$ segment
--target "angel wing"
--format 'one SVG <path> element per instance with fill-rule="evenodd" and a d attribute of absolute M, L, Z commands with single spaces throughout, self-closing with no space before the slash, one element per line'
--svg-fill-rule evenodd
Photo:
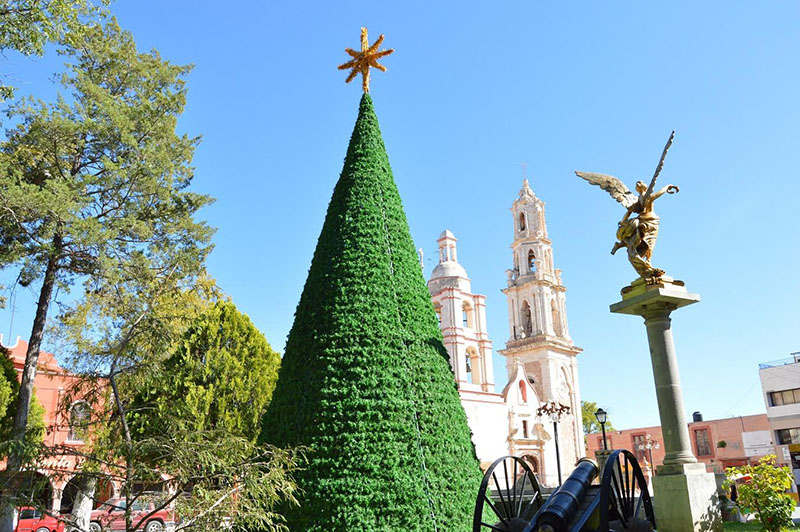
<path fill-rule="evenodd" d="M 594 185 L 598 186 L 607 192 L 617 201 L 627 208 L 631 207 L 637 201 L 638 197 L 627 188 L 624 183 L 614 176 L 604 174 L 576 171 L 576 175 Z"/>

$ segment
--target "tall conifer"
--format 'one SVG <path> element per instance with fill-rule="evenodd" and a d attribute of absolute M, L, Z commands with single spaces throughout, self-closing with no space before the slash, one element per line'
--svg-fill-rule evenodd
<path fill-rule="evenodd" d="M 468 427 L 392 173 L 370 96 L 364 93 L 343 168 L 332 197 L 288 341 L 272 402 L 265 416 L 261 439 L 280 446 L 306 446 L 308 466 L 297 474 L 301 507 L 286 510 L 289 528 L 294 531 L 429 531 L 454 532 L 469 530 L 480 473 Z"/>

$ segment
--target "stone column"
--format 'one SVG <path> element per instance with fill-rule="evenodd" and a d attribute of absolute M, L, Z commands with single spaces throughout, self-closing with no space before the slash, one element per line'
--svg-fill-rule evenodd
<path fill-rule="evenodd" d="M 664 445 L 666 455 L 663 461 L 665 465 L 675 464 L 696 463 L 697 459 L 692 452 L 685 412 L 671 326 L 670 313 L 678 307 L 674 304 L 656 303 L 642 308 L 642 315 L 645 320 L 649 344 Z"/>
<path fill-rule="evenodd" d="M 698 462 L 692 452 L 682 395 L 676 355 L 672 332 L 670 315 L 674 310 L 699 301 L 701 296 L 687 292 L 683 282 L 664 276 L 657 279 L 639 279 L 622 291 L 623 300 L 610 306 L 610 312 L 642 316 L 645 320 L 666 455 L 663 465 L 659 466 L 653 479 L 654 507 L 658 532 L 722 531 L 722 527 L 714 474 L 706 472 L 704 464 Z"/>

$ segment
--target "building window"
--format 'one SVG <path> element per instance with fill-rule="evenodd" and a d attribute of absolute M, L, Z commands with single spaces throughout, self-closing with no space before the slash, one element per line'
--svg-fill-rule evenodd
<path fill-rule="evenodd" d="M 788 429 L 781 429 L 776 431 L 776 438 L 778 443 L 785 445 L 785 444 L 800 443 L 800 428 L 790 428 Z"/>
<path fill-rule="evenodd" d="M 800 388 L 778 391 L 768 393 L 771 406 L 779 406 L 800 403 Z"/>
<path fill-rule="evenodd" d="M 529 432 L 528 421 L 526 420 L 522 420 L 523 436 L 526 439 L 530 438 L 529 437 Z"/>
<path fill-rule="evenodd" d="M 597 439 L 597 443 L 598 449 L 603 449 L 603 440 L 601 435 Z M 608 450 L 613 449 L 613 447 L 611 444 L 611 438 L 607 436 L 606 439 L 606 446 Z"/>
<path fill-rule="evenodd" d="M 529 250 L 528 255 L 528 264 L 529 272 L 533 273 L 534 272 L 536 271 L 536 261 L 535 254 L 533 250 Z"/>
<path fill-rule="evenodd" d="M 563 336 L 563 331 L 560 314 L 555 300 L 551 300 L 551 311 L 553 323 L 553 327 L 555 335 L 561 337 Z"/>
<path fill-rule="evenodd" d="M 696 429 L 694 431 L 695 443 L 698 457 L 708 456 L 712 456 L 712 451 L 709 430 L 707 429 Z"/>
<path fill-rule="evenodd" d="M 482 370 L 477 351 L 471 347 L 466 350 L 467 376 L 467 380 L 475 384 L 481 384 L 482 376 Z M 474 362 L 475 368 L 471 367 Z"/>
<path fill-rule="evenodd" d="M 525 231 L 526 229 L 526 223 L 525 214 L 520 212 L 519 217 L 519 230 L 521 231 Z"/>
<path fill-rule="evenodd" d="M 85 442 L 88 433 L 91 410 L 89 405 L 85 402 L 80 401 L 74 404 L 70 410 L 70 416 L 68 440 L 74 442 Z"/>
<path fill-rule="evenodd" d="M 522 317 L 522 326 L 526 337 L 531 336 L 532 334 L 532 323 L 531 310 L 530 306 L 527 301 L 523 301 L 521 313 Z"/>
<path fill-rule="evenodd" d="M 464 328 L 474 328 L 473 310 L 471 305 L 465 301 L 462 305 L 462 322 Z"/>
<path fill-rule="evenodd" d="M 441 307 L 437 306 L 434 308 L 436 315 L 438 324 L 441 329 L 442 326 L 442 311 Z"/>

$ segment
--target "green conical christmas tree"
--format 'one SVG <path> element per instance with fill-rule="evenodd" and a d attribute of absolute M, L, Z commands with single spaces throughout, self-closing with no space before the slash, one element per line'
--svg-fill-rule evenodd
<path fill-rule="evenodd" d="M 261 440 L 281 446 L 306 446 L 308 465 L 295 476 L 301 489 L 300 506 L 286 511 L 289 529 L 296 532 L 381 531 L 423 531 L 456 532 L 470 530 L 480 472 L 465 416 L 393 177 L 370 96 L 364 93 L 341 175 L 333 194 L 289 337 L 274 395 L 264 420 Z"/>

